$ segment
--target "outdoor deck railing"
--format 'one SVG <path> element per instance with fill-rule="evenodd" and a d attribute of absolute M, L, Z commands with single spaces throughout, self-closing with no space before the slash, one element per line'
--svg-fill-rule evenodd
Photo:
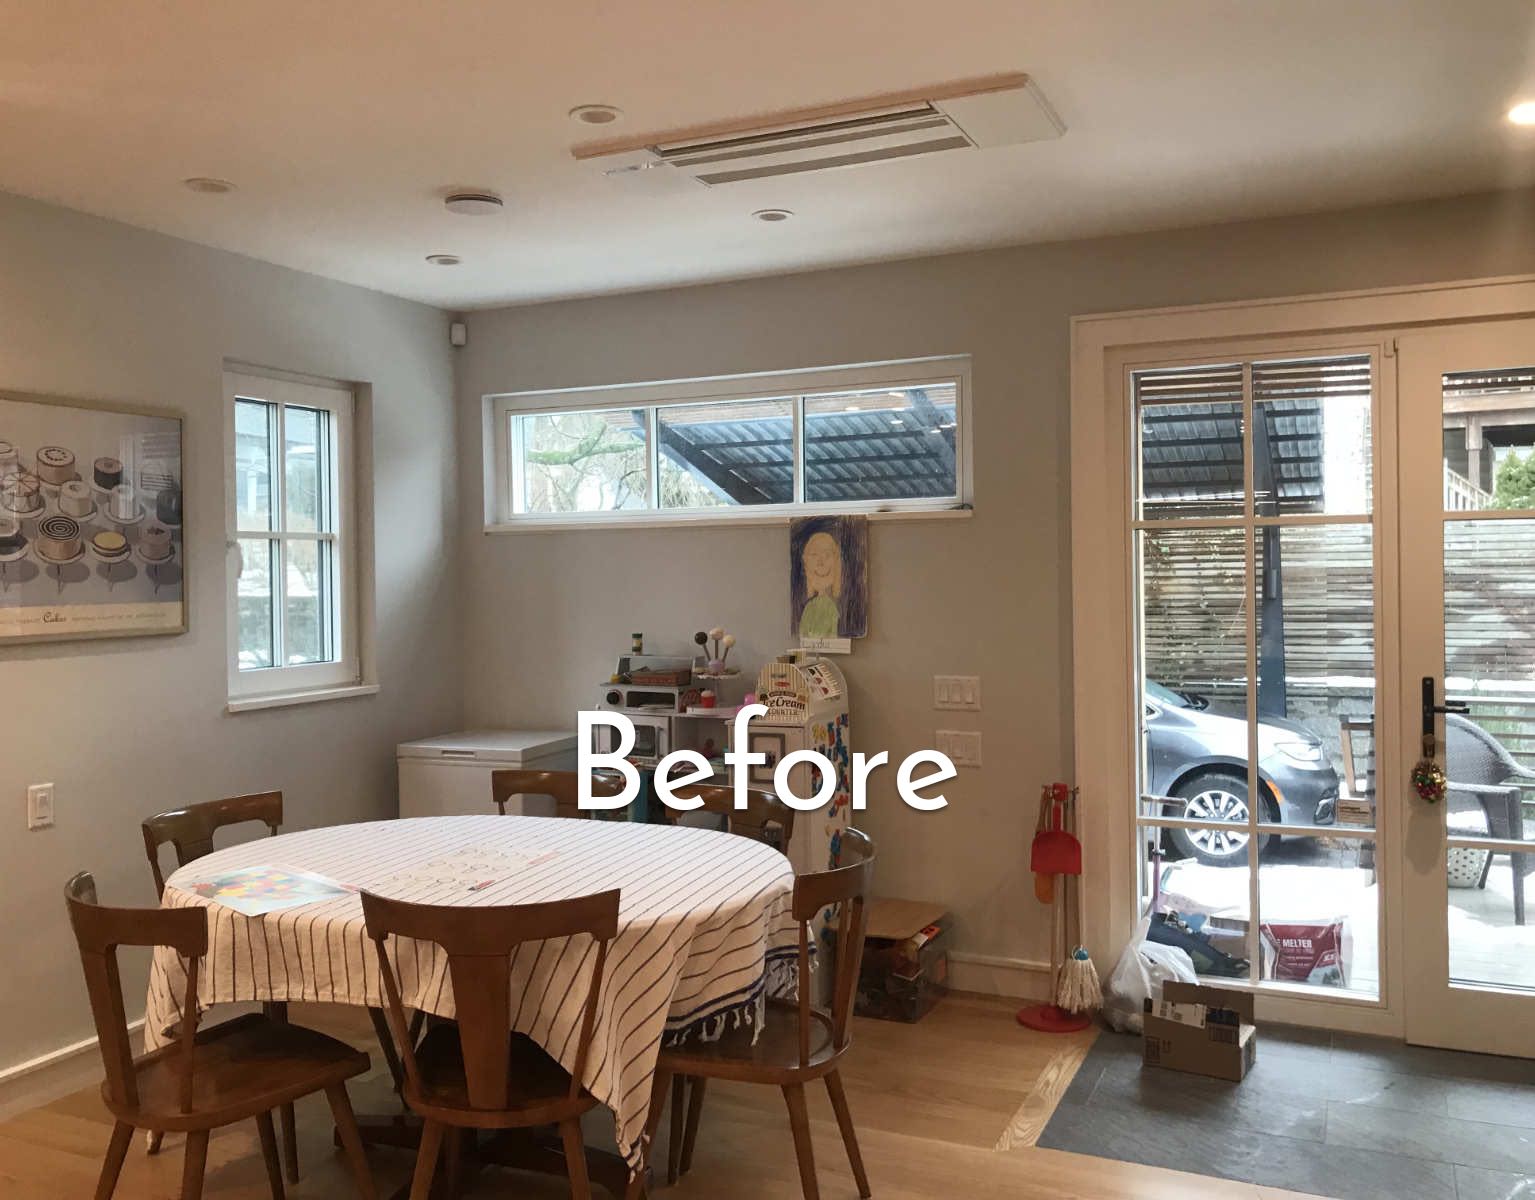
<path fill-rule="evenodd" d="M 1494 507 L 1494 497 L 1473 482 L 1446 466 L 1444 470 L 1444 506 L 1447 511 L 1481 511 Z"/>

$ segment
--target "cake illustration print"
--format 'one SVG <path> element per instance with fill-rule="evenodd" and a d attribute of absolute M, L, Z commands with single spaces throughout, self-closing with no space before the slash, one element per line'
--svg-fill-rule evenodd
<path fill-rule="evenodd" d="M 181 633 L 186 629 L 185 558 L 180 542 L 183 516 L 182 421 L 174 414 L 38 397 L 0 394 L 0 646 L 16 642 Z"/>

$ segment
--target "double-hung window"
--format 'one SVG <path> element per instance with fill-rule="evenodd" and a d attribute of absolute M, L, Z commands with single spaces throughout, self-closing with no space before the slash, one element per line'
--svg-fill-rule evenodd
<path fill-rule="evenodd" d="M 351 463 L 355 395 L 346 387 L 229 372 L 224 378 L 228 410 L 229 688 L 232 700 L 334 688 L 360 682 Z"/>
<path fill-rule="evenodd" d="M 532 527 L 548 524 L 755 518 L 827 511 L 858 513 L 955 509 L 969 506 L 968 358 L 943 358 L 845 368 L 486 397 L 495 484 L 486 516 L 489 526 Z"/>

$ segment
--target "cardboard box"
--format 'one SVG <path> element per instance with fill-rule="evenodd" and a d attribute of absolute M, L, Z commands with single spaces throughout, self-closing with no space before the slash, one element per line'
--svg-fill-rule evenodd
<path fill-rule="evenodd" d="M 1255 1063 L 1257 1046 L 1254 1019 L 1254 996 L 1249 992 L 1171 981 L 1164 984 L 1162 1002 L 1158 1005 L 1146 999 L 1143 1041 L 1143 1066 L 1170 1069 L 1240 1082 Z"/>
<path fill-rule="evenodd" d="M 877 898 L 869 903 L 864 954 L 854 1008 L 859 1015 L 911 1023 L 921 1019 L 946 994 L 948 973 L 947 950 L 951 918 L 945 906 L 935 903 Z"/>

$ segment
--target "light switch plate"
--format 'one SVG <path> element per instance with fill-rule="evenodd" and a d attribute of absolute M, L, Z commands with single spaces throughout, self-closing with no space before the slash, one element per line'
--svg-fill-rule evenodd
<path fill-rule="evenodd" d="M 934 709 L 946 710 L 981 711 L 980 687 L 980 676 L 939 675 L 934 677 Z"/>
<path fill-rule="evenodd" d="M 54 785 L 49 783 L 28 786 L 27 809 L 28 828 L 32 830 L 47 828 L 54 826 Z"/>
<path fill-rule="evenodd" d="M 978 731 L 937 730 L 935 736 L 935 747 L 940 753 L 945 754 L 956 767 L 978 767 L 982 766 L 981 735 Z"/>

